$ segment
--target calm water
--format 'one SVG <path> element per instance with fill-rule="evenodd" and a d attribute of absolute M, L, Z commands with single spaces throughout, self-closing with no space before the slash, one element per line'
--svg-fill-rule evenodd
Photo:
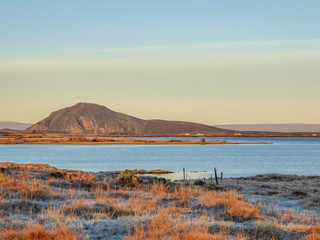
<path fill-rule="evenodd" d="M 155 169 L 159 168 L 174 171 L 181 171 L 184 166 L 187 171 L 208 171 L 208 174 L 212 172 L 214 167 L 223 172 L 226 177 L 244 176 L 268 173 L 279 173 L 305 175 L 320 175 L 320 139 L 312 138 L 205 138 L 208 139 L 225 139 L 231 141 L 258 142 L 270 142 L 274 144 L 260 145 L 143 145 L 0 145 L 0 162 L 11 161 L 19 163 L 45 163 L 59 168 L 76 169 L 92 171 L 102 171 L 132 169 Z M 189 176 L 198 176 L 194 173 L 190 173 Z"/>

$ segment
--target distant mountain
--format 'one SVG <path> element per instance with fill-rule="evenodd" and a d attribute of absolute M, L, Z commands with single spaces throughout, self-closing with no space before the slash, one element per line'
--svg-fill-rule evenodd
<path fill-rule="evenodd" d="M 0 135 L 15 135 L 23 133 L 23 130 L 14 130 L 6 128 L 2 129 L 0 129 Z"/>
<path fill-rule="evenodd" d="M 242 124 L 222 125 L 215 125 L 215 127 L 226 129 L 228 129 L 238 131 L 253 131 L 274 132 L 320 132 L 320 124 L 302 124 L 290 123 L 288 124 Z"/>
<path fill-rule="evenodd" d="M 32 125 L 31 123 L 22 123 L 18 122 L 4 121 L 0 121 L 0 129 L 5 129 L 20 130 L 24 130 Z"/>
<path fill-rule="evenodd" d="M 190 134 L 220 134 L 232 132 L 233 131 L 224 130 L 214 127 L 196 123 L 174 121 L 154 120 L 145 120 L 137 118 L 121 113 L 113 111 L 101 105 L 85 103 L 78 103 L 76 105 L 59 110 L 50 114 L 50 116 L 26 129 L 27 132 L 39 133 L 44 132 L 57 132 L 71 134 L 99 134 L 130 135 L 167 135 Z"/>

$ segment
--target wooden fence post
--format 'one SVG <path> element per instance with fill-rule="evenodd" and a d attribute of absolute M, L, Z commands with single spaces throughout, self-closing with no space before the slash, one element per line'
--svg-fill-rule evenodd
<path fill-rule="evenodd" d="M 185 182 L 185 168 L 183 168 L 183 179 Z"/>
<path fill-rule="evenodd" d="M 218 182 L 218 178 L 216 168 L 214 168 L 215 176 L 216 184 L 220 184 Z"/>

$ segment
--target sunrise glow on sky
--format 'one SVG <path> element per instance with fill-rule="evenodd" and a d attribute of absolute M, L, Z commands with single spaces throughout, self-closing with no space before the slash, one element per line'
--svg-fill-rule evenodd
<path fill-rule="evenodd" d="M 51 112 L 81 102 L 97 103 L 111 109 L 145 119 L 158 119 L 192 121 L 208 124 L 257 123 L 320 123 L 320 112 L 318 108 L 320 97 L 320 1 L 275 0 L 265 1 L 234 0 L 222 1 L 173 1 L 169 0 L 155 1 L 87 1 L 81 0 L 59 1 L 0 1 L 0 109 L 2 121 L 38 122 Z"/>

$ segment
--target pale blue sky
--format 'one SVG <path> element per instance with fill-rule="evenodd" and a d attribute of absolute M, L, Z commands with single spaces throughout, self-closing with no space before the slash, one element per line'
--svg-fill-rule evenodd
<path fill-rule="evenodd" d="M 291 122 L 320 123 L 320 114 L 318 110 L 320 83 L 320 1 L 271 0 L 265 1 L 232 0 L 220 1 L 93 1 L 72 0 L 64 1 L 10 1 L 0 0 L 0 120 L 31 122 L 39 121 L 53 111 L 80 102 L 92 102 L 107 106 L 112 109 L 147 119 L 159 118 L 164 119 L 194 121 L 209 124 L 238 123 L 276 123 Z"/>

